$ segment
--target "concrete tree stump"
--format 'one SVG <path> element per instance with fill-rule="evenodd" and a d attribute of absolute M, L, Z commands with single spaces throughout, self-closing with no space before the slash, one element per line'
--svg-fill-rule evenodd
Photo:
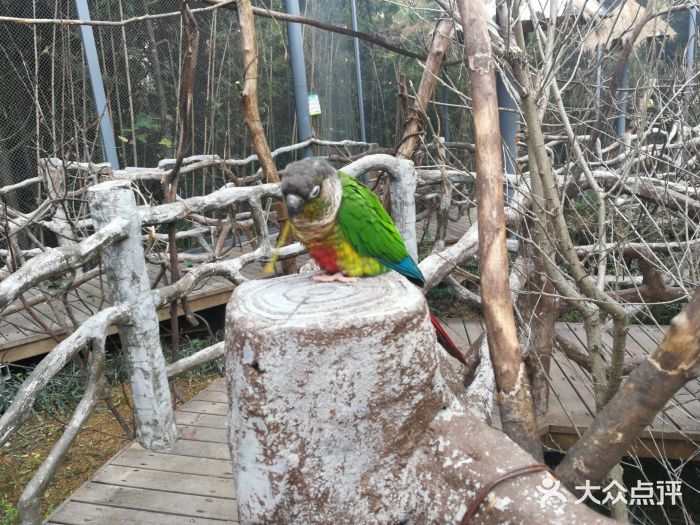
<path fill-rule="evenodd" d="M 227 309 L 226 364 L 230 403 L 230 440 L 241 523 L 312 524 L 341 524 L 458 523 L 477 491 L 497 475 L 535 461 L 502 434 L 470 417 L 442 379 L 435 337 L 421 291 L 395 273 L 350 284 L 313 282 L 307 274 L 247 283 L 236 288 Z M 548 500 L 541 510 L 536 485 L 549 474 L 537 473 L 508 481 L 492 492 L 474 523 L 549 522 L 542 514 L 551 511 L 556 523 L 601 523 L 608 522 L 580 505 L 574 508 L 572 496 L 562 490 L 562 499 Z"/>

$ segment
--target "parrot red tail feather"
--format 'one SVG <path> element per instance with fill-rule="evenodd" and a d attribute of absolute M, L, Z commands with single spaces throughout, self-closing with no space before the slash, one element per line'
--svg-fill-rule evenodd
<path fill-rule="evenodd" d="M 462 363 L 463 365 L 468 366 L 465 357 L 448 335 L 445 329 L 436 317 L 430 311 L 429 313 L 431 322 L 436 332 L 438 341 L 445 350 L 453 357 Z"/>

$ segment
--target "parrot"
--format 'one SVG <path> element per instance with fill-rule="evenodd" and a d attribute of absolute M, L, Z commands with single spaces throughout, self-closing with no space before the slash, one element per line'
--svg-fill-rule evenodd
<path fill-rule="evenodd" d="M 425 278 L 416 263 L 408 253 L 404 240 L 374 192 L 350 176 L 336 169 L 324 159 L 313 158 L 292 162 L 286 166 L 281 181 L 281 189 L 294 235 L 305 247 L 310 256 L 325 273 L 312 275 L 315 281 L 326 281 L 355 282 L 361 277 L 375 276 L 395 270 L 421 289 L 425 284 Z M 463 364 L 467 364 L 462 353 L 433 314 L 429 312 L 431 322 L 436 332 L 438 342 L 455 358 Z"/>

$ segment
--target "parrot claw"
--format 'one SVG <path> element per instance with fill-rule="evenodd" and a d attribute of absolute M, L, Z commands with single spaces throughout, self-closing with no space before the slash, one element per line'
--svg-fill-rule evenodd
<path fill-rule="evenodd" d="M 345 283 L 355 283 L 359 281 L 359 278 L 355 277 L 350 277 L 346 276 L 341 273 L 337 273 L 333 274 L 314 274 L 311 279 L 318 282 L 333 282 L 335 281 Z"/>

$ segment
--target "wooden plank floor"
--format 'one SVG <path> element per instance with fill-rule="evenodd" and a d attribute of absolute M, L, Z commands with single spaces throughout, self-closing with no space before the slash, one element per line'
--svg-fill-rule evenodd
<path fill-rule="evenodd" d="M 93 524 L 111 525 L 118 523 L 153 525 L 177 525 L 182 524 L 209 525 L 236 524 L 238 519 L 231 462 L 227 442 L 227 396 L 223 379 L 218 379 L 191 401 L 182 405 L 175 413 L 180 438 L 170 450 L 158 452 L 147 451 L 135 443 L 122 450 L 100 469 L 94 477 L 79 489 L 48 518 L 47 523 L 76 525 Z"/>
<path fill-rule="evenodd" d="M 549 411 L 538 426 L 545 445 L 553 450 L 567 450 L 589 426 L 594 418 L 595 406 L 590 375 L 560 352 L 554 351 L 550 372 L 551 381 Z M 696 379 L 688 383 L 677 393 L 657 416 L 635 445 L 635 453 L 641 457 L 656 457 L 670 459 L 692 458 L 700 461 L 700 380 Z M 627 357 L 644 358 L 656 348 L 663 338 L 665 327 L 634 325 L 629 328 L 627 347 Z M 455 337 L 464 345 L 472 344 L 483 331 L 481 321 L 450 319 L 445 323 Z M 585 352 L 585 333 L 580 323 L 556 323 L 556 332 L 578 345 L 581 352 Z M 604 343 L 608 352 L 612 344 L 610 334 L 604 336 Z"/>

